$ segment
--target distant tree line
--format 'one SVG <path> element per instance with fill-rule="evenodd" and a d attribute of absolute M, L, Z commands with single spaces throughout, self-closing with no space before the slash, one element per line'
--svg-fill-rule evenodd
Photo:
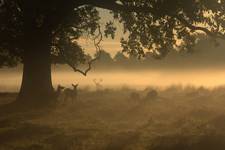
<path fill-rule="evenodd" d="M 138 57 L 134 55 L 127 55 L 121 51 L 119 51 L 113 56 L 105 50 L 101 50 L 101 57 L 95 62 L 94 67 L 93 69 L 97 70 L 112 69 L 130 69 L 128 70 L 135 69 L 133 70 L 142 69 L 196 69 L 208 67 L 224 67 L 225 63 L 225 55 L 224 48 L 225 50 L 225 45 L 223 40 L 219 40 L 218 43 L 219 45 L 215 47 L 213 42 L 212 40 L 207 38 L 202 38 L 198 43 L 192 50 L 193 51 L 180 51 L 180 52 L 173 50 L 174 51 L 171 50 L 169 54 L 163 59 L 155 59 L 153 55 L 155 55 L 154 54 L 150 52 L 146 52 L 144 57 Z M 90 57 L 91 60 L 91 56 L 87 56 Z"/>
<path fill-rule="evenodd" d="M 93 68 L 93 69 L 97 70 L 112 69 L 131 69 L 146 68 L 147 66 L 150 67 L 151 61 L 154 60 L 151 52 L 147 52 L 145 55 L 145 57 L 142 57 L 140 58 L 134 55 L 127 55 L 122 52 L 123 51 L 118 51 L 113 57 L 107 50 L 101 50 L 100 53 L 100 58 L 94 63 Z M 89 59 L 92 59 L 92 56 L 88 55 Z M 95 54 L 95 56 L 97 55 L 99 54 Z"/>

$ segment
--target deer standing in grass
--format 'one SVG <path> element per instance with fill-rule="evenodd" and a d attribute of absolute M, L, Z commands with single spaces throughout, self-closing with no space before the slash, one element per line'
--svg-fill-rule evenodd
<path fill-rule="evenodd" d="M 56 90 L 55 93 L 55 97 L 57 101 L 59 101 L 63 92 L 63 90 L 66 88 L 60 85 L 58 85 Z"/>
<path fill-rule="evenodd" d="M 97 91 L 101 91 L 103 88 L 102 84 L 101 84 L 103 81 L 103 79 L 98 79 L 100 80 L 94 79 L 93 78 L 94 85 L 95 83 L 96 89 Z"/>
<path fill-rule="evenodd" d="M 67 101 L 71 101 L 72 104 L 75 100 L 77 100 L 78 90 L 77 92 L 78 88 L 78 84 L 74 84 L 76 85 L 72 84 L 73 89 L 69 88 L 64 89 L 64 102 Z"/>

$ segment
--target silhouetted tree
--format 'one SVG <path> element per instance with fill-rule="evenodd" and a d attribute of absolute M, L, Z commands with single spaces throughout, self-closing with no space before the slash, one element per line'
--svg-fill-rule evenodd
<path fill-rule="evenodd" d="M 95 67 L 99 68 L 98 67 L 102 68 L 109 67 L 109 65 L 112 66 L 113 64 L 113 60 L 110 54 L 111 53 L 109 53 L 104 50 L 102 50 L 98 51 L 95 55 L 95 57 L 100 56 L 98 60 L 96 61 L 95 66 Z"/>
<path fill-rule="evenodd" d="M 142 58 L 137 56 L 141 56 L 138 54 L 130 54 L 128 58 L 130 62 L 134 62 L 138 61 L 138 59 Z"/>
<path fill-rule="evenodd" d="M 123 51 L 129 54 L 134 54 L 138 57 L 144 56 L 144 50 L 151 50 L 155 57 L 161 58 L 166 55 L 171 48 L 188 49 L 192 47 L 196 42 L 196 31 L 201 31 L 215 38 L 224 38 L 225 22 L 224 16 L 225 0 L 129 0 L 47 0 L 43 1 L 37 0 L 0 0 L 0 65 L 3 66 L 14 66 L 19 62 L 24 63 L 23 77 L 19 99 L 26 99 L 45 100 L 50 98 L 54 95 L 51 78 L 51 58 L 57 59 L 70 65 L 73 69 L 85 75 L 90 69 L 90 67 L 83 72 L 75 67 L 80 63 L 85 62 L 83 50 L 76 41 L 85 34 L 94 39 L 97 50 L 102 37 L 100 33 L 99 21 L 100 19 L 97 7 L 113 11 L 114 18 L 119 20 L 124 26 L 124 32 L 128 32 L 129 36 L 121 40 Z M 105 26 L 104 35 L 114 37 L 115 28 L 112 22 L 108 22 Z M 92 61 L 89 61 L 89 67 Z"/>
<path fill-rule="evenodd" d="M 153 55 L 151 52 L 146 52 L 145 55 L 145 59 L 147 60 L 150 59 L 148 60 L 152 59 Z"/>
<path fill-rule="evenodd" d="M 113 58 L 117 65 L 122 64 L 126 64 L 128 60 L 128 59 L 122 52 L 118 51 L 114 57 L 115 58 Z"/>

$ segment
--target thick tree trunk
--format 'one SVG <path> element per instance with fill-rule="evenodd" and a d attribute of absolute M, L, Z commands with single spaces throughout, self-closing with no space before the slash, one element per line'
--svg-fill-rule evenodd
<path fill-rule="evenodd" d="M 30 38 L 25 45 L 25 49 L 23 61 L 24 65 L 22 82 L 20 92 L 18 97 L 18 101 L 25 101 L 27 102 L 36 104 L 37 103 L 46 103 L 53 99 L 54 97 L 54 90 L 52 84 L 51 73 L 51 69 L 50 48 L 50 40 L 46 37 L 48 36 L 41 36 L 33 37 L 32 38 L 32 34 Z M 33 36 L 35 36 L 38 34 L 34 34 Z"/>

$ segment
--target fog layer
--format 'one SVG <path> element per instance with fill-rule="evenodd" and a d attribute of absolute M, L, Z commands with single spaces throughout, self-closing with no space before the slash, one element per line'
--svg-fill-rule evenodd
<path fill-rule="evenodd" d="M 85 77 L 77 73 L 66 71 L 67 72 L 59 71 L 53 71 L 53 83 L 55 87 L 59 84 L 66 86 L 70 86 L 71 83 L 79 83 L 79 87 L 86 87 L 95 88 L 95 83 L 92 81 L 95 80 L 101 84 L 105 88 L 115 88 L 127 86 L 137 89 L 142 89 L 148 86 L 166 87 L 172 85 L 181 85 L 186 86 L 190 85 L 211 87 L 225 85 L 225 70 L 214 70 L 210 70 L 180 71 L 139 71 L 121 72 L 115 71 L 107 72 L 90 72 L 87 77 Z M 21 72 L 0 72 L 0 91 L 17 91 L 19 88 L 21 82 L 22 74 Z"/>

